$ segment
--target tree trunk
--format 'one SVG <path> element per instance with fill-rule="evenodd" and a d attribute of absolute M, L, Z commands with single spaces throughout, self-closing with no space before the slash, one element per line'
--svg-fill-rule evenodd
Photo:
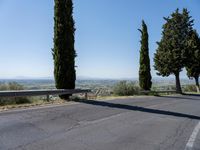
<path fill-rule="evenodd" d="M 180 94 L 182 94 L 182 91 L 180 81 L 179 73 L 177 73 L 175 74 L 176 80 L 176 92 Z"/>
<path fill-rule="evenodd" d="M 200 91 L 199 78 L 200 77 L 195 77 L 195 80 L 197 92 L 198 94 Z"/>

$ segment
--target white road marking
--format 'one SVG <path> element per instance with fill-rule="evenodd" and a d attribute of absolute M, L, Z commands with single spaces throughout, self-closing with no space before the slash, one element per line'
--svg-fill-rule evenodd
<path fill-rule="evenodd" d="M 199 122 L 194 129 L 191 136 L 190 137 L 190 138 L 187 143 L 185 149 L 186 150 L 192 150 L 193 148 L 193 144 L 194 146 L 195 141 L 200 130 L 200 122 Z"/>
<path fill-rule="evenodd" d="M 124 112 L 126 113 L 122 113 L 114 115 L 99 119 L 90 121 L 80 121 L 79 123 L 84 125 L 95 124 L 100 122 L 109 120 L 115 118 L 122 116 L 120 115 L 131 113 L 129 112 Z"/>
<path fill-rule="evenodd" d="M 132 114 L 132 112 L 126 112 L 122 113 L 114 115 L 99 119 L 90 121 L 80 121 L 79 124 L 84 125 L 96 124 L 102 122 L 107 121 L 113 119 L 117 119 L 118 118 L 119 119 L 122 115 L 126 116 L 128 114 Z M 150 117 L 149 117 L 145 119 L 133 121 L 135 122 L 132 124 L 136 124 L 146 122 L 151 120 L 155 118 L 154 116 Z"/>

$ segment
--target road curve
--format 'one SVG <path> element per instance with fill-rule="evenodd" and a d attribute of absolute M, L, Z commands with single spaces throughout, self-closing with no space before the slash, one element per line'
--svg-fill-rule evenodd
<path fill-rule="evenodd" d="M 200 96 L 190 95 L 185 95 L 183 96 L 147 97 L 142 98 L 126 99 L 106 101 L 81 101 L 76 104 L 65 106 L 59 106 L 43 108 L 22 110 L 4 112 L 0 113 L 0 150 L 185 150 L 200 150 Z"/>

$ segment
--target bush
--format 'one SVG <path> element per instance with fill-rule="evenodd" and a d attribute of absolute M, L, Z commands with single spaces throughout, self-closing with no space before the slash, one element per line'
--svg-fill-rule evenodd
<path fill-rule="evenodd" d="M 122 96 L 126 96 L 137 95 L 139 92 L 139 87 L 134 84 L 136 83 L 132 82 L 122 81 L 120 82 L 115 85 L 114 84 L 114 88 L 113 91 L 114 95 Z"/>
<path fill-rule="evenodd" d="M 9 90 L 24 90 L 24 87 L 16 82 L 10 82 L 9 84 L 8 82 L 8 86 Z"/>
<path fill-rule="evenodd" d="M 175 91 L 176 90 L 176 86 L 174 85 L 166 85 L 162 86 L 162 85 L 157 86 L 159 85 L 152 87 L 152 89 L 150 90 L 155 91 L 169 91 L 167 90 L 171 91 Z"/>
<path fill-rule="evenodd" d="M 19 104 L 31 103 L 31 100 L 29 98 L 25 97 L 17 97 L 15 98 L 0 98 L 0 105 L 4 106 L 3 105 Z M 0 84 L 0 91 L 3 91 L 12 90 L 10 91 L 15 90 L 22 90 L 24 89 L 23 86 L 15 82 L 11 82 L 7 84 Z"/>
<path fill-rule="evenodd" d="M 183 91 L 186 92 L 197 92 L 196 86 L 194 85 L 186 85 L 183 87 Z"/>

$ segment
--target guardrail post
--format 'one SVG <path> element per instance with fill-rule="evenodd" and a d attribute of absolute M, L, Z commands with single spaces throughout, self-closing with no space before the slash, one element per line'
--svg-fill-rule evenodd
<path fill-rule="evenodd" d="M 50 98 L 48 94 L 47 97 L 47 102 L 49 102 Z"/>
<path fill-rule="evenodd" d="M 85 93 L 85 98 L 87 101 L 88 97 L 88 93 Z"/>

